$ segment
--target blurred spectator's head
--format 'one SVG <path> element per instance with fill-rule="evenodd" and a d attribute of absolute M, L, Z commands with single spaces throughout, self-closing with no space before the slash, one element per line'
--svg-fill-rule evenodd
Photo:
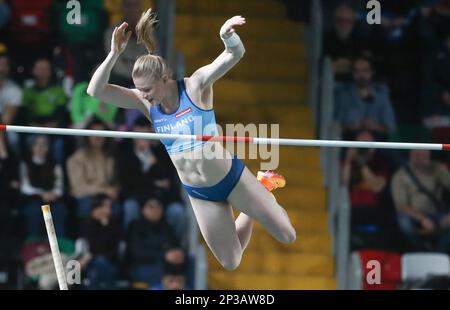
<path fill-rule="evenodd" d="M 165 262 L 164 267 L 164 274 L 162 278 L 162 285 L 164 290 L 181 290 L 186 289 L 185 265 L 172 264 Z"/>
<path fill-rule="evenodd" d="M 141 15 L 144 10 L 144 5 L 143 0 L 122 0 L 122 6 L 123 20 L 125 20 L 129 23 L 130 27 L 130 28 L 134 28 L 138 21 L 141 16 Z"/>
<path fill-rule="evenodd" d="M 173 264 L 180 265 L 185 264 L 185 260 L 186 258 L 184 250 L 180 248 L 173 248 L 166 251 L 165 256 L 166 263 L 167 262 Z"/>
<path fill-rule="evenodd" d="M 162 219 L 163 213 L 163 208 L 162 204 L 158 199 L 154 198 L 150 198 L 146 200 L 145 201 L 142 207 L 142 214 L 144 218 L 145 219 L 150 222 L 158 222 Z"/>
<path fill-rule="evenodd" d="M 375 141 L 375 138 L 373 134 L 368 130 L 364 130 L 359 132 L 358 132 L 355 139 L 357 141 L 367 141 L 372 142 L 370 141 Z"/>
<path fill-rule="evenodd" d="M 95 219 L 102 221 L 103 220 L 109 219 L 111 215 L 112 202 L 110 198 L 106 195 L 104 194 L 99 194 L 94 197 L 94 198 L 91 205 L 91 216 Z"/>
<path fill-rule="evenodd" d="M 97 151 L 102 150 L 100 151 L 106 152 L 105 153 L 109 151 L 108 139 L 101 137 L 90 136 L 85 138 L 85 146 L 88 150 Z M 87 124 L 86 128 L 92 130 L 107 130 L 107 127 L 105 123 L 100 120 L 96 118 L 94 118 Z"/>
<path fill-rule="evenodd" d="M 430 164 L 431 158 L 431 152 L 428 150 L 411 150 L 409 154 L 409 159 L 411 166 L 417 169 L 422 169 L 426 167 Z"/>
<path fill-rule="evenodd" d="M 47 159 L 47 157 L 49 154 L 49 141 L 48 137 L 41 135 L 37 135 L 39 136 L 35 136 L 32 138 L 31 147 L 32 158 L 43 160 Z"/>
<path fill-rule="evenodd" d="M 336 31 L 338 35 L 341 39 L 345 39 L 349 37 L 353 29 L 355 21 L 355 13 L 351 7 L 347 5 L 343 4 L 336 8 L 334 15 L 334 26 Z"/>
<path fill-rule="evenodd" d="M 357 134 L 355 140 L 358 141 L 372 142 L 375 141 L 375 138 L 371 131 L 365 130 L 364 130 L 358 133 Z M 358 152 L 360 156 L 369 157 L 375 153 L 375 149 L 371 148 L 360 148 L 359 147 Z"/>
<path fill-rule="evenodd" d="M 374 72 L 373 73 L 373 68 L 371 60 L 367 57 L 362 56 L 355 59 L 353 63 L 353 76 L 355 84 L 359 87 L 367 87 L 371 82 L 372 81 Z"/>
<path fill-rule="evenodd" d="M 140 117 L 135 120 L 135 121 L 133 125 L 133 131 L 136 132 L 148 133 L 152 132 L 152 129 L 148 120 L 144 117 Z M 134 148 L 137 150 L 142 151 L 148 150 L 153 143 L 153 141 L 148 139 L 133 139 Z"/>
<path fill-rule="evenodd" d="M 50 61 L 48 59 L 44 58 L 40 58 L 35 61 L 32 70 L 32 74 L 35 81 L 38 86 L 47 86 L 50 82 L 52 78 L 52 65 Z"/>
<path fill-rule="evenodd" d="M 0 54 L 0 81 L 2 81 L 9 77 L 10 70 L 10 65 L 8 55 L 3 53 L 4 54 Z"/>

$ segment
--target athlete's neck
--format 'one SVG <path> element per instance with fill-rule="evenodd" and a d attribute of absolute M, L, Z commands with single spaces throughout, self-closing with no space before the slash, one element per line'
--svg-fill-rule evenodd
<path fill-rule="evenodd" d="M 169 80 L 167 83 L 167 91 L 166 89 L 167 96 L 162 100 L 161 105 L 161 110 L 165 113 L 170 114 L 174 112 L 178 109 L 179 105 L 179 93 L 177 82 L 174 80 Z"/>

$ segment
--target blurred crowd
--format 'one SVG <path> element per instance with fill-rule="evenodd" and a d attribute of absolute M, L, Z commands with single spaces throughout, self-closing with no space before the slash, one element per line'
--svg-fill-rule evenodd
<path fill-rule="evenodd" d="M 0 133 L 0 269 L 10 272 L 10 277 L 0 277 L 1 287 L 53 288 L 56 284 L 40 205 L 50 204 L 57 234 L 64 260 L 77 259 L 81 264 L 83 280 L 79 288 L 128 288 L 179 289 L 193 287 L 193 259 L 188 254 L 186 235 L 187 211 L 176 172 L 161 144 L 155 141 L 32 135 Z M 381 1 L 381 25 L 369 25 L 366 21 L 366 1 L 321 1 L 325 11 L 325 30 L 323 38 L 323 56 L 331 57 L 336 82 L 334 92 L 334 115 L 345 140 L 421 142 L 447 143 L 450 135 L 450 0 L 409 0 Z M 122 110 L 87 95 L 86 90 L 91 75 L 110 50 L 110 39 L 114 27 L 124 19 L 132 30 L 144 9 L 153 5 L 149 0 L 81 0 L 81 24 L 72 25 L 66 21 L 66 0 L 0 0 L 0 124 L 152 132 L 151 124 L 135 110 Z M 399 251 L 435 251 L 450 253 L 450 157 L 446 154 L 415 150 L 407 152 L 366 149 L 347 149 L 341 153 L 341 181 L 350 189 L 351 211 L 351 249 L 375 248 Z M 145 47 L 136 44 L 136 38 L 132 38 L 112 71 L 110 82 L 132 88 L 131 72 L 135 57 L 146 53 Z M 291 19 L 306 21 L 309 2 L 305 1 L 302 10 L 288 10 Z M 298 7 L 296 1 L 284 0 L 287 7 Z"/>
<path fill-rule="evenodd" d="M 332 1 L 324 3 L 326 14 L 324 20 L 328 21 L 323 39 L 323 56 L 331 58 L 335 77 L 334 100 L 334 116 L 342 131 L 342 139 L 362 141 L 390 141 L 436 143 L 448 143 L 450 134 L 450 0 L 381 1 L 381 24 L 369 25 L 366 20 L 366 1 L 350 1 Z M 408 152 L 368 149 L 348 149 L 341 152 L 341 182 L 349 187 L 351 206 L 351 246 L 353 250 L 371 248 L 399 251 L 433 251 L 450 253 L 450 175 L 448 170 L 450 159 L 446 153 L 414 150 Z"/>
<path fill-rule="evenodd" d="M 0 269 L 9 271 L 9 276 L 0 281 L 1 287 L 50 288 L 56 286 L 56 279 L 48 261 L 49 249 L 40 205 L 50 204 L 60 248 L 66 261 L 76 258 L 81 263 L 82 281 L 78 288 L 176 288 L 181 289 L 193 286 L 192 268 L 193 260 L 188 254 L 186 232 L 186 207 L 176 172 L 159 141 L 107 139 L 98 137 L 74 137 L 0 133 L 0 254 Z M 135 0 L 81 0 L 81 24 L 69 24 L 66 19 L 66 0 L 0 0 L 0 123 L 5 124 L 145 132 L 152 132 L 151 124 L 136 110 L 122 110 L 87 95 L 86 91 L 90 77 L 109 51 L 112 31 L 119 21 L 126 20 L 132 30 L 144 9 L 152 5 L 151 1 Z M 131 72 L 136 57 L 146 53 L 145 47 L 136 45 L 136 39 L 132 38 L 113 70 L 110 81 L 125 87 L 132 87 Z"/>

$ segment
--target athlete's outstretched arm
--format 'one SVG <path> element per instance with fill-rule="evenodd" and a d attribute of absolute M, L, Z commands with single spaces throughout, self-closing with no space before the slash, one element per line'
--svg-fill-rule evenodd
<path fill-rule="evenodd" d="M 238 35 L 235 32 L 234 27 L 237 26 L 244 25 L 246 21 L 244 17 L 240 16 L 234 16 L 226 21 L 220 30 L 220 36 L 225 44 L 225 50 L 210 64 L 200 68 L 191 75 L 190 79 L 190 83 L 195 85 L 201 89 L 204 89 L 210 86 L 227 72 L 235 65 L 236 65 L 243 56 L 245 52 L 244 46 Z"/>
<path fill-rule="evenodd" d="M 118 85 L 108 83 L 111 71 L 118 58 L 125 48 L 131 35 L 131 31 L 125 32 L 128 25 L 125 21 L 113 31 L 111 43 L 111 50 L 106 58 L 95 72 L 90 81 L 87 91 L 88 94 L 99 99 L 99 100 L 110 103 L 123 108 L 132 108 L 141 110 L 144 114 L 148 116 L 148 110 L 143 100 L 142 100 L 138 90 L 125 88 Z"/>

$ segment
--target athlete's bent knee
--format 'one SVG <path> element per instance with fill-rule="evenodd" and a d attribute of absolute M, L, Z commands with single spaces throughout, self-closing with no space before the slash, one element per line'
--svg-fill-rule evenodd
<path fill-rule="evenodd" d="M 295 229 L 291 226 L 285 230 L 282 235 L 282 242 L 288 244 L 293 243 L 296 239 L 296 233 Z"/>
<path fill-rule="evenodd" d="M 224 259 L 220 259 L 220 262 L 223 267 L 227 270 L 232 271 L 236 269 L 240 264 L 241 260 L 241 256 L 233 256 L 235 257 L 231 257 Z"/>

